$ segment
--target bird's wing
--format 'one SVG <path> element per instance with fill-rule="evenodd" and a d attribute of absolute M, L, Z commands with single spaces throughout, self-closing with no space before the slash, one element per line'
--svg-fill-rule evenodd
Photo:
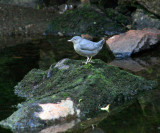
<path fill-rule="evenodd" d="M 87 40 L 82 40 L 80 43 L 80 49 L 85 50 L 92 51 L 97 49 L 96 44 L 95 46 L 94 42 Z"/>

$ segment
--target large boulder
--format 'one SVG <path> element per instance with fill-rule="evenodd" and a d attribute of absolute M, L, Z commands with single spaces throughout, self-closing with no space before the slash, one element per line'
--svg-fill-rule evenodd
<path fill-rule="evenodd" d="M 1 125 L 8 128 L 21 130 L 19 129 L 26 128 L 39 127 L 44 125 L 48 125 L 52 123 L 59 123 L 68 119 L 74 119 L 78 117 L 82 117 L 86 116 L 91 117 L 100 112 L 100 108 L 113 103 L 123 103 L 136 96 L 140 92 L 152 89 L 157 86 L 157 83 L 153 81 L 148 81 L 141 77 L 136 76 L 112 66 L 107 65 L 107 64 L 100 60 L 95 60 L 95 63 L 93 64 L 82 65 L 82 61 L 66 59 L 64 59 L 56 64 L 51 65 L 50 69 L 45 71 L 35 69 L 31 70 L 24 78 L 15 88 L 15 93 L 20 96 L 26 98 L 26 102 L 19 104 L 19 109 L 8 118 L 5 120 L 0 122 L 0 126 Z"/>
<path fill-rule="evenodd" d="M 104 14 L 100 9 L 89 6 L 85 6 L 72 10 L 73 11 L 68 11 L 61 15 L 58 15 L 53 18 L 53 20 L 49 26 L 49 27 L 46 33 L 51 34 L 56 34 L 56 35 L 60 32 L 64 35 L 73 36 L 75 35 L 88 34 L 96 36 L 108 35 L 112 35 L 121 33 L 126 31 L 125 27 L 118 23 L 114 21 L 113 21 Z"/>
<path fill-rule="evenodd" d="M 160 19 L 158 19 L 155 15 L 144 12 L 142 9 L 138 9 L 132 14 L 132 18 L 133 26 L 136 30 L 137 29 L 152 28 L 155 28 L 160 29 Z"/>
<path fill-rule="evenodd" d="M 118 3 L 123 5 L 123 4 L 132 6 L 136 7 L 134 6 L 138 6 L 137 3 L 139 4 L 146 9 L 154 14 L 158 16 L 160 16 L 160 1 L 158 0 L 118 0 Z"/>
<path fill-rule="evenodd" d="M 148 10 L 153 13 L 159 16 L 160 16 L 160 1 L 158 0 L 136 0 L 136 1 Z"/>
<path fill-rule="evenodd" d="M 113 53 L 114 53 L 115 57 L 121 58 L 130 56 L 135 53 L 137 53 L 143 50 L 149 49 L 150 48 L 154 45 L 158 44 L 160 41 L 160 30 L 155 29 L 151 29 L 147 28 L 146 29 L 140 30 L 131 30 L 125 33 L 119 34 L 121 35 L 116 35 L 108 39 L 106 42 Z"/>

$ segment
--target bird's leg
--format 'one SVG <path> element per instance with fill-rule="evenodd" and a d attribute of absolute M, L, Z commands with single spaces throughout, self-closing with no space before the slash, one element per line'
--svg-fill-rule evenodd
<path fill-rule="evenodd" d="M 91 62 L 92 56 L 89 58 L 89 62 Z"/>
<path fill-rule="evenodd" d="M 86 62 L 82 62 L 82 63 L 87 64 L 89 61 L 89 57 L 87 57 L 87 61 Z"/>
<path fill-rule="evenodd" d="M 95 62 L 91 61 L 92 57 L 93 56 L 90 57 L 88 62 L 94 63 Z"/>
<path fill-rule="evenodd" d="M 89 57 L 87 57 L 87 61 L 85 63 L 86 65 L 89 61 Z"/>

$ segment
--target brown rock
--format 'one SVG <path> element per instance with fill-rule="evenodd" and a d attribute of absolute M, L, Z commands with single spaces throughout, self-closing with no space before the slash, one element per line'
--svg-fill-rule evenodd
<path fill-rule="evenodd" d="M 87 34 L 81 34 L 81 37 L 89 40 L 93 40 L 93 37 L 91 35 Z"/>
<path fill-rule="evenodd" d="M 128 32 L 113 36 L 114 37 L 109 38 L 106 42 L 107 43 L 109 47 L 116 57 L 124 57 L 129 56 L 134 53 L 136 53 L 143 50 L 148 49 L 152 46 L 160 42 L 160 30 L 155 29 L 151 29 L 147 28 L 146 29 L 140 30 L 132 30 L 128 31 Z"/>

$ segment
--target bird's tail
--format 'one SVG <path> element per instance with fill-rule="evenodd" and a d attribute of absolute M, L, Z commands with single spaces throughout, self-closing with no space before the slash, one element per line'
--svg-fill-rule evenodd
<path fill-rule="evenodd" d="M 105 42 L 105 39 L 104 38 L 98 42 L 97 41 L 97 45 L 100 47 L 101 45 L 102 47 Z"/>

